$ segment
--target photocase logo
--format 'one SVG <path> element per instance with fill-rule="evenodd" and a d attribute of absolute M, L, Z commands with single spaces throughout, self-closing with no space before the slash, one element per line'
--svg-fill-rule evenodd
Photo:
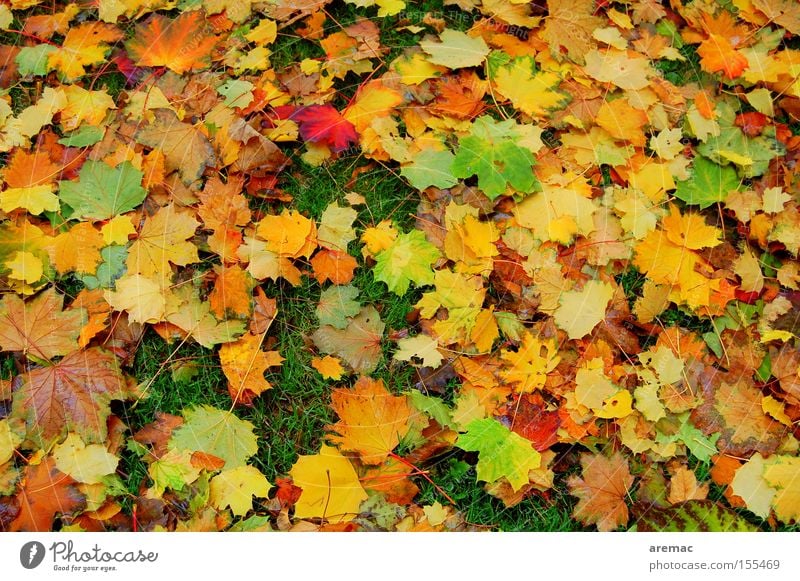
<path fill-rule="evenodd" d="M 45 556 L 46 551 L 44 545 L 37 541 L 30 541 L 23 545 L 20 551 L 20 561 L 23 567 L 27 569 L 33 569 L 39 566 L 42 562 Z"/>

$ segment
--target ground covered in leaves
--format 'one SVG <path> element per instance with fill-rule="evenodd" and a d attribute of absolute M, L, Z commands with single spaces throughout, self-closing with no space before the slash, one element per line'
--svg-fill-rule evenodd
<path fill-rule="evenodd" d="M 0 530 L 236 530 L 792 530 L 800 515 L 800 332 L 800 201 L 797 171 L 800 144 L 800 6 L 792 0 L 681 1 L 357 0 L 105 0 L 76 4 L 5 0 L 0 5 L 0 287 Z"/>

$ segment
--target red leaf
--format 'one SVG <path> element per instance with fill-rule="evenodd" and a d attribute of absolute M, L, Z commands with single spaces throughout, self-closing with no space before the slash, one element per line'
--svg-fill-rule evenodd
<path fill-rule="evenodd" d="M 557 431 L 561 423 L 558 413 L 554 411 L 546 411 L 542 399 L 522 396 L 517 405 L 512 405 L 510 416 L 512 431 L 531 441 L 537 451 L 542 452 L 558 442 Z"/>
<path fill-rule="evenodd" d="M 736 126 L 740 127 L 745 134 L 750 137 L 754 137 L 760 135 L 765 127 L 769 122 L 769 118 L 765 115 L 756 111 L 752 111 L 750 112 L 742 113 L 736 116 L 735 123 Z"/>
<path fill-rule="evenodd" d="M 331 105 L 312 105 L 298 109 L 291 118 L 299 123 L 299 133 L 303 140 L 315 143 L 323 143 L 336 152 L 345 150 L 349 145 L 358 142 L 358 136 L 354 126 L 348 121 Z"/>

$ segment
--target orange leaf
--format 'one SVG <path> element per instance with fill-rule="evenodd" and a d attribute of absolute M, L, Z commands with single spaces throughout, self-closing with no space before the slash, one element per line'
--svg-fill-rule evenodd
<path fill-rule="evenodd" d="M 581 454 L 582 477 L 573 476 L 567 479 L 571 494 L 578 497 L 579 501 L 573 512 L 573 516 L 585 524 L 596 524 L 599 531 L 611 531 L 628 523 L 629 515 L 626 499 L 634 480 L 630 473 L 627 461 L 621 453 L 616 452 L 609 458 L 601 454 Z"/>
<path fill-rule="evenodd" d="M 214 270 L 217 276 L 213 290 L 209 294 L 208 298 L 211 310 L 219 319 L 224 319 L 227 313 L 241 317 L 246 317 L 250 315 L 252 307 L 252 290 L 255 284 L 251 276 L 237 264 L 229 266 L 215 266 Z"/>
<path fill-rule="evenodd" d="M 210 64 L 211 54 L 219 38 L 208 34 L 204 13 L 200 11 L 188 11 L 182 13 L 173 20 L 155 13 L 146 24 L 137 25 L 135 37 L 127 43 L 127 51 L 138 66 L 165 66 L 179 75 L 189 71 L 206 69 Z"/>
<path fill-rule="evenodd" d="M 324 379 L 329 379 L 340 380 L 345 371 L 338 358 L 329 355 L 321 358 L 317 357 L 312 358 L 311 363 L 312 367 L 320 373 Z"/>
<path fill-rule="evenodd" d="M 70 515 L 83 509 L 87 503 L 76 487 L 76 481 L 56 468 L 54 460 L 49 457 L 39 464 L 27 466 L 24 471 L 22 487 L 17 497 L 20 508 L 18 515 L 10 524 L 10 531 L 39 532 L 51 531 L 56 514 Z"/>
<path fill-rule="evenodd" d="M 341 285 L 346 284 L 352 281 L 354 275 L 354 271 L 358 264 L 355 258 L 344 252 L 326 249 L 322 249 L 312 258 L 311 263 L 314 270 L 316 280 L 321 284 L 329 280 L 337 285 Z"/>
<path fill-rule="evenodd" d="M 341 449 L 358 453 L 365 464 L 376 465 L 385 462 L 389 454 L 399 443 L 401 438 L 407 434 L 410 427 L 409 423 L 413 410 L 405 396 L 393 396 L 385 387 L 383 381 L 362 376 L 352 389 L 338 388 L 331 393 L 332 406 L 340 418 L 338 423 L 329 428 L 337 434 L 330 436 L 330 440 L 339 445 Z"/>
<path fill-rule="evenodd" d="M 698 48 L 697 52 L 701 57 L 700 65 L 703 70 L 710 73 L 719 72 L 723 72 L 728 79 L 734 79 L 739 77 L 748 68 L 749 64 L 747 58 L 741 53 L 735 50 L 732 44 L 724 37 L 716 35 L 712 35 L 702 42 Z"/>
<path fill-rule="evenodd" d="M 273 387 L 262 375 L 269 367 L 279 365 L 284 359 L 275 351 L 265 352 L 261 350 L 262 337 L 246 334 L 237 341 L 224 344 L 220 349 L 219 356 L 223 371 L 228 381 L 228 389 L 234 403 L 250 404 L 256 396 Z"/>
<path fill-rule="evenodd" d="M 27 355 L 30 354 L 40 359 L 50 359 L 57 356 L 65 355 L 77 349 L 77 339 L 85 313 L 81 310 L 71 310 L 62 312 L 63 298 L 52 287 L 26 303 L 14 294 L 5 295 L 0 303 L 0 347 L 4 351 L 20 351 Z"/>
<path fill-rule="evenodd" d="M 47 155 L 39 150 L 29 153 L 21 149 L 16 149 L 8 164 L 3 170 L 3 178 L 9 188 L 22 188 L 53 183 L 59 175 L 61 168 L 50 160 Z"/>
<path fill-rule="evenodd" d="M 134 395 L 134 384 L 121 372 L 117 360 L 110 352 L 97 348 L 72 353 L 52 366 L 35 369 L 15 378 L 18 382 L 12 408 L 12 416 L 26 419 L 29 438 L 43 444 L 51 443 L 69 431 L 77 433 L 87 443 L 102 442 L 107 436 L 106 421 L 110 413 L 111 400 L 124 400 Z M 80 327 L 75 326 L 76 333 Z"/>

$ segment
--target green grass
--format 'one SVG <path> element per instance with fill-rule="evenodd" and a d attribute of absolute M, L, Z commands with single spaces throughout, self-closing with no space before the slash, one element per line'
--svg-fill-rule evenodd
<path fill-rule="evenodd" d="M 542 496 L 532 495 L 513 507 L 506 507 L 502 501 L 489 495 L 484 489 L 483 483 L 479 482 L 473 467 L 453 455 L 430 468 L 430 476 L 434 483 L 450 497 L 468 524 L 504 531 L 540 531 L 559 532 L 583 530 L 580 524 L 571 519 L 570 513 L 574 499 L 568 496 L 562 488 L 555 488 L 549 492 L 550 499 L 546 500 Z M 420 479 L 417 483 L 421 490 L 415 501 L 419 504 L 431 504 L 437 501 L 444 505 L 450 504 L 447 498 L 428 481 Z"/>

